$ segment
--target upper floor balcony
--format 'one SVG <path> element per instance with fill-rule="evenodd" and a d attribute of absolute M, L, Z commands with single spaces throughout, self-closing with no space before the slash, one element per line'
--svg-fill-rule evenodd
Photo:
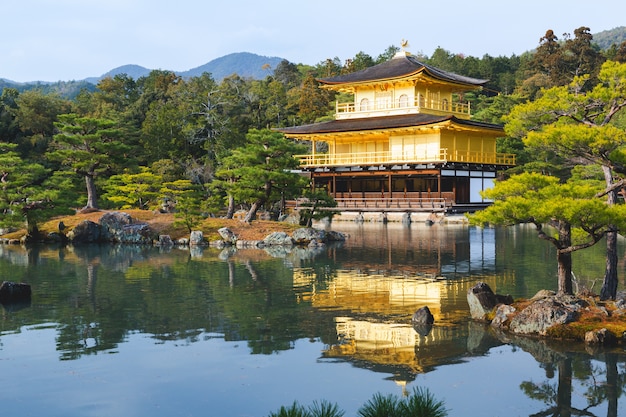
<path fill-rule="evenodd" d="M 336 119 L 341 119 L 371 117 L 388 116 L 421 113 L 425 113 L 439 115 L 453 115 L 462 119 L 469 119 L 471 114 L 470 102 L 465 103 L 450 101 L 446 99 L 441 100 L 437 99 L 428 98 L 419 93 L 412 101 L 408 95 L 403 94 L 398 98 L 394 100 L 386 97 L 380 99 L 372 100 L 364 98 L 358 102 L 336 102 Z"/>
<path fill-rule="evenodd" d="M 485 164 L 509 166 L 515 166 L 515 155 L 506 153 L 479 152 L 471 151 L 452 151 L 443 147 L 438 153 L 426 155 L 417 155 L 412 152 L 392 152 L 388 151 L 378 152 L 367 152 L 324 154 L 295 155 L 294 157 L 299 160 L 301 168 L 317 168 L 339 166 L 363 166 L 386 165 L 441 163 L 451 162 Z"/>

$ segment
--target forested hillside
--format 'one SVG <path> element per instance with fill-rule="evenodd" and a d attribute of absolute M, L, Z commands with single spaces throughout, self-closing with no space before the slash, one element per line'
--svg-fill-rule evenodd
<path fill-rule="evenodd" d="M 100 80 L 95 88 L 83 88 L 69 98 L 42 86 L 33 90 L 5 86 L 0 97 L 0 171 L 2 186 L 0 197 L 0 223 L 6 226 L 27 223 L 34 234 L 38 222 L 55 214 L 83 208 L 136 208 L 175 211 L 187 225 L 192 225 L 202 214 L 230 214 L 237 208 L 249 208 L 257 204 L 278 215 L 282 200 L 299 196 L 308 186 L 296 177 L 272 179 L 272 173 L 291 166 L 293 159 L 283 156 L 307 152 L 306 144 L 294 144 L 274 132 L 272 128 L 304 124 L 331 118 L 334 112 L 335 94 L 319 88 L 316 79 L 360 70 L 391 58 L 398 48 L 390 47 L 375 57 L 360 52 L 350 59 L 329 58 L 315 65 L 296 64 L 283 60 L 274 66 L 263 66 L 263 76 L 256 79 L 233 74 L 218 80 L 208 72 L 185 76 L 164 70 L 154 70 L 137 78 L 123 72 Z M 495 123 L 504 123 L 504 118 L 516 104 L 535 100 L 543 89 L 566 85 L 577 76 L 586 75 L 582 90 L 591 89 L 598 81 L 598 74 L 604 61 L 626 62 L 626 42 L 600 51 L 588 28 L 577 28 L 571 36 L 561 39 L 550 31 L 543 35 L 536 49 L 520 56 L 479 58 L 461 55 L 439 48 L 430 56 L 418 56 L 424 62 L 462 75 L 491 80 L 483 91 L 465 95 L 462 100 L 471 101 L 474 119 Z M 511 137 L 500 140 L 500 151 L 517 153 L 520 166 L 543 158 L 545 163 L 557 163 L 549 154 L 529 157 L 520 137 Z"/>
<path fill-rule="evenodd" d="M 184 71 L 171 71 L 184 78 L 197 77 L 206 72 L 212 75 L 215 80 L 220 81 L 226 77 L 235 74 L 243 78 L 263 79 L 275 69 L 282 59 L 277 57 L 268 57 L 246 52 L 239 52 L 220 57 L 198 67 Z M 25 91 L 37 89 L 45 93 L 57 93 L 63 98 L 74 99 L 83 88 L 94 92 L 97 83 L 106 78 L 124 74 L 135 80 L 149 75 L 152 70 L 138 65 L 124 65 L 108 71 L 100 76 L 87 78 L 83 80 L 48 82 L 39 81 L 24 83 L 18 83 L 0 78 L 0 92 L 5 88 L 14 88 L 20 91 Z"/>

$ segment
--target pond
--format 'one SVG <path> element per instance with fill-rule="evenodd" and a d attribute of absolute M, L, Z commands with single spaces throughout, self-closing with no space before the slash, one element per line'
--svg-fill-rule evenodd
<path fill-rule="evenodd" d="M 332 228 L 349 234 L 346 243 L 313 249 L 271 250 L 165 249 L 142 246 L 23 247 L 0 245 L 0 279 L 31 283 L 34 293 L 30 304 L 0 307 L 0 396 L 4 415 L 37 416 L 265 416 L 296 401 L 305 407 L 323 399 L 336 404 L 350 417 L 376 393 L 405 395 L 417 387 L 427 388 L 449 411 L 449 416 L 626 415 L 622 394 L 626 379 L 626 359 L 623 351 L 588 351 L 582 345 L 503 337 L 470 320 L 466 293 L 477 281 L 485 281 L 498 293 L 527 298 L 542 288 L 556 288 L 555 250 L 527 227 L 482 229 L 460 225 L 423 225 L 335 223 Z M 573 256 L 577 285 L 599 291 L 604 267 L 604 249 L 602 244 Z M 410 318 L 416 309 L 427 305 L 435 317 L 435 325 L 426 335 L 411 326 Z M 620 262 L 620 290 L 624 284 L 624 263 Z"/>

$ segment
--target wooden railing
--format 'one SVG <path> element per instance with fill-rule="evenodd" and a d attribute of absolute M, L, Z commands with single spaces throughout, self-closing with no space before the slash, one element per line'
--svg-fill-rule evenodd
<path fill-rule="evenodd" d="M 338 205 L 333 208 L 322 208 L 322 210 L 337 211 L 424 211 L 428 212 L 437 211 L 446 211 L 449 204 L 447 203 L 445 198 L 400 198 L 396 197 L 390 198 L 385 197 L 377 198 L 363 198 L 358 197 L 354 198 L 334 198 Z M 311 207 L 306 199 L 299 199 L 290 201 L 286 208 L 297 210 Z"/>
<path fill-rule="evenodd" d="M 490 153 L 471 151 L 460 151 L 450 152 L 446 149 L 440 149 L 438 153 L 426 154 L 420 155 L 413 152 L 372 152 L 352 153 L 295 155 L 294 157 L 299 160 L 301 167 L 347 166 L 372 165 L 408 164 L 423 163 L 446 162 L 461 162 L 491 164 L 502 165 L 515 165 L 515 155 L 503 153 Z"/>
<path fill-rule="evenodd" d="M 466 118 L 470 116 L 470 103 L 453 102 L 442 100 L 427 99 L 416 97 L 413 101 L 399 100 L 373 100 L 366 103 L 345 102 L 345 103 L 336 102 L 336 114 L 338 119 L 352 116 L 361 117 L 376 115 L 376 113 L 390 114 L 419 113 L 424 111 L 439 114 L 454 114 Z"/>

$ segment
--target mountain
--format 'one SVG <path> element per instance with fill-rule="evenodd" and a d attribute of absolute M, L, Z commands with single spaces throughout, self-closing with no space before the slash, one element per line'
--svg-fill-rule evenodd
<path fill-rule="evenodd" d="M 610 49 L 612 45 L 619 46 L 622 42 L 626 41 L 626 26 L 622 26 L 610 30 L 606 30 L 595 34 L 593 34 L 593 43 L 599 46 L 601 50 L 606 50 Z"/>
<path fill-rule="evenodd" d="M 201 66 L 177 74 L 185 78 L 201 76 L 205 72 L 212 74 L 212 77 L 218 82 L 231 75 L 236 74 L 243 78 L 247 78 L 262 79 L 271 74 L 276 67 L 284 58 L 262 56 L 247 52 L 229 54 L 213 60 Z"/>
<path fill-rule="evenodd" d="M 23 83 L 16 82 L 0 78 L 0 95 L 5 88 L 15 88 L 19 93 L 30 90 L 38 90 L 45 94 L 49 94 L 54 93 L 58 94 L 62 97 L 69 99 L 74 99 L 82 90 L 91 91 L 96 91 L 96 85 L 85 80 L 75 81 L 68 81 L 46 82 L 39 81 Z"/>
<path fill-rule="evenodd" d="M 185 71 L 175 71 L 176 74 L 184 78 L 200 76 L 205 72 L 210 73 L 218 83 L 224 78 L 236 73 L 243 78 L 263 79 L 270 74 L 284 58 L 263 56 L 247 52 L 229 54 L 213 60 L 201 66 Z M 73 99 L 83 88 L 93 92 L 97 83 L 104 78 L 111 77 L 121 74 L 125 74 L 135 79 L 149 75 L 152 70 L 138 65 L 125 65 L 113 69 L 97 77 L 89 77 L 83 80 L 48 82 L 36 81 L 22 83 L 0 78 L 0 93 L 5 88 L 16 88 L 19 92 L 34 89 L 40 89 L 45 93 L 56 92 L 67 98 Z"/>
<path fill-rule="evenodd" d="M 279 57 L 269 57 L 247 52 L 230 53 L 200 66 L 186 71 L 174 71 L 178 75 L 185 78 L 200 76 L 207 71 L 218 82 L 234 73 L 244 78 L 262 79 L 269 75 L 283 59 Z M 32 89 L 40 89 L 46 92 L 56 92 L 67 98 L 74 98 L 81 89 L 94 90 L 97 83 L 104 78 L 111 77 L 121 74 L 126 74 L 135 79 L 149 75 L 152 70 L 138 65 L 125 65 L 113 69 L 97 77 L 90 77 L 83 80 L 73 81 L 44 82 L 39 81 L 20 83 L 0 78 L 0 94 L 4 88 L 15 88 L 19 91 L 24 91 Z M 593 42 L 602 50 L 608 50 L 613 45 L 619 45 L 626 40 L 626 25 L 612 29 L 593 34 Z"/>
<path fill-rule="evenodd" d="M 125 74 L 136 80 L 141 77 L 149 75 L 151 70 L 141 66 L 137 65 L 125 65 L 113 69 L 104 74 L 99 77 L 89 77 L 84 80 L 93 84 L 97 84 L 101 79 L 109 77 L 115 77 L 116 75 Z"/>
<path fill-rule="evenodd" d="M 271 74 L 276 67 L 283 59 L 278 57 L 268 57 L 246 52 L 240 52 L 238 53 L 232 53 L 213 60 L 201 66 L 185 71 L 175 71 L 176 74 L 184 78 L 188 78 L 200 76 L 204 73 L 210 73 L 215 80 L 219 82 L 224 78 L 236 73 L 243 78 L 262 79 Z M 150 75 L 151 70 L 138 65 L 124 65 L 111 70 L 99 77 L 90 77 L 84 80 L 96 85 L 102 78 L 113 77 L 120 74 L 125 74 L 136 80 L 141 77 Z"/>

